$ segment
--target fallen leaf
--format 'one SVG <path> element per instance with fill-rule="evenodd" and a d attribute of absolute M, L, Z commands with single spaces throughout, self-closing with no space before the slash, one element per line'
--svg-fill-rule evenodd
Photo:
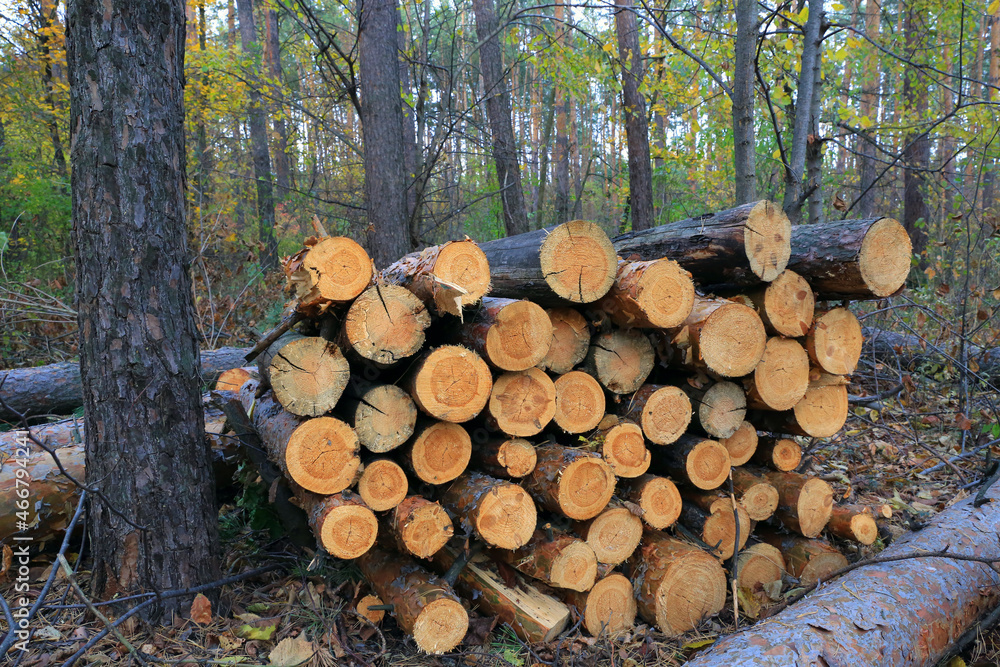
<path fill-rule="evenodd" d="M 279 642 L 269 655 L 269 664 L 275 667 L 294 667 L 301 665 L 310 660 L 315 652 L 312 642 L 301 635 L 295 638 L 289 637 Z"/>
<path fill-rule="evenodd" d="M 211 601 L 204 595 L 199 593 L 192 602 L 190 609 L 190 616 L 191 620 L 200 625 L 206 625 L 212 622 L 212 610 Z"/>

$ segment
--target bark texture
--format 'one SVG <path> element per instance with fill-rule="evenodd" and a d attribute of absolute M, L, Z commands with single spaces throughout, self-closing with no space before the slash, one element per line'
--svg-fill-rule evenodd
<path fill-rule="evenodd" d="M 754 108 L 754 81 L 755 55 L 758 33 L 758 23 L 757 4 L 754 0 L 737 0 L 736 9 L 737 35 L 736 33 L 734 73 L 732 83 L 732 118 L 734 137 L 734 163 L 736 204 L 750 203 L 756 199 L 755 164 L 755 156 L 756 146 L 753 120 Z"/>
<path fill-rule="evenodd" d="M 651 228 L 653 217 L 652 190 L 652 176 L 648 132 L 648 126 L 644 97 L 639 90 L 643 77 L 642 53 L 640 49 L 638 27 L 631 0 L 616 0 L 615 20 L 622 77 L 623 107 L 628 148 L 629 190 L 629 199 L 633 230 L 645 230 Z"/>

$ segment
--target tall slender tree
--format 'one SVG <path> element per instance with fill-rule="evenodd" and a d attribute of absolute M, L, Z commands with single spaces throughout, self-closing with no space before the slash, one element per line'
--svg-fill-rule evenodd
<path fill-rule="evenodd" d="M 268 75 L 271 80 L 272 114 L 272 122 L 276 139 L 274 149 L 275 184 L 278 188 L 275 197 L 278 201 L 283 200 L 292 185 L 289 155 L 288 129 L 285 117 L 286 110 L 284 102 L 283 89 L 284 72 L 281 60 L 279 30 L 279 17 L 276 9 L 268 9 L 265 14 L 265 52 Z"/>
<path fill-rule="evenodd" d="M 570 159 L 569 116 L 570 112 L 567 86 L 565 82 L 554 82 L 555 95 L 556 137 L 553 156 L 555 199 L 555 223 L 568 222 L 570 209 L 569 198 L 569 163 Z M 555 0 L 556 40 L 561 50 L 567 49 L 566 7 L 563 0 Z"/>
<path fill-rule="evenodd" d="M 631 0 L 616 0 L 615 20 L 622 77 L 623 102 L 628 149 L 630 210 L 633 230 L 641 230 L 651 228 L 653 219 L 652 178 L 647 117 L 644 97 L 639 89 L 644 76 L 637 23 Z"/>
<path fill-rule="evenodd" d="M 866 218 L 873 216 L 876 198 L 875 183 L 877 176 L 877 168 L 875 156 L 875 142 L 868 132 L 867 128 L 863 128 L 863 134 L 857 137 L 858 152 L 859 192 L 857 204 L 855 208 L 859 217 Z M 878 57 L 870 57 L 865 60 L 862 72 L 862 91 L 859 112 L 863 123 L 866 118 L 869 124 L 874 124 L 878 113 L 878 94 L 881 88 L 881 71 Z M 864 31 L 867 39 L 875 42 L 879 39 L 880 25 L 880 11 L 879 0 L 865 0 L 864 19 Z"/>
<path fill-rule="evenodd" d="M 823 0 L 808 0 L 808 15 L 804 32 L 803 51 L 800 64 L 799 80 L 796 93 L 794 123 L 789 162 L 785 169 L 785 190 L 783 208 L 793 224 L 800 223 L 804 176 L 813 98 L 813 88 L 816 77 L 815 66 L 820 56 L 821 38 L 821 24 L 823 20 Z"/>
<path fill-rule="evenodd" d="M 759 30 L 757 4 L 756 0 L 737 0 L 736 9 L 737 34 L 735 44 L 735 58 L 732 82 L 732 120 L 734 136 L 734 164 L 736 204 L 748 203 L 756 200 L 756 147 L 754 121 L 754 80 L 755 54 Z"/>
<path fill-rule="evenodd" d="M 915 253 L 919 253 L 926 246 L 927 234 L 919 225 L 929 220 L 929 212 L 924 195 L 925 181 L 924 176 L 930 160 L 930 142 L 922 124 L 928 108 L 927 85 L 921 71 L 911 67 L 903 76 L 903 102 L 909 114 L 908 123 L 910 129 L 904 139 L 904 201 L 903 224 L 910 236 Z M 927 22 L 927 8 L 921 0 L 907 0 L 904 9 L 905 13 L 903 31 L 907 57 L 912 60 L 920 59 L 929 26 Z"/>

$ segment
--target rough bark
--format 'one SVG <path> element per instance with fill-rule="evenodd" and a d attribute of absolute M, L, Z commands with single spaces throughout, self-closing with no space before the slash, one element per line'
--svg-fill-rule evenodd
<path fill-rule="evenodd" d="M 869 218 L 875 214 L 876 193 L 875 186 L 878 170 L 875 139 L 866 131 L 862 131 L 857 139 L 860 179 L 858 197 L 853 208 L 861 218 Z M 874 57 L 865 59 L 862 75 L 862 91 L 859 115 L 875 126 L 878 122 L 878 97 L 881 77 L 880 60 Z M 866 0 L 864 12 L 864 37 L 874 44 L 879 42 L 881 6 L 879 0 Z"/>
<path fill-rule="evenodd" d="M 553 530 L 536 530 L 527 544 L 518 550 L 498 554 L 499 558 L 524 574 L 554 587 L 580 591 L 590 590 L 594 585 L 597 574 L 597 560 L 594 550 L 584 541 L 565 532 Z"/>
<path fill-rule="evenodd" d="M 270 8 L 266 13 L 265 23 L 266 41 L 265 52 L 272 96 L 272 122 L 276 139 L 274 150 L 274 164 L 277 190 L 276 198 L 279 202 L 286 196 L 291 186 L 291 180 L 288 151 L 288 131 L 285 119 L 283 92 L 283 71 L 280 54 L 278 14 L 276 10 Z"/>
<path fill-rule="evenodd" d="M 644 97 L 639 89 L 644 77 L 638 27 L 631 0 L 616 0 L 615 19 L 620 64 L 622 75 L 623 107 L 628 148 L 629 192 L 629 208 L 632 222 L 631 229 L 637 231 L 649 229 L 653 222 L 652 178 L 647 117 Z"/>
<path fill-rule="evenodd" d="M 927 116 L 928 100 L 927 82 L 917 67 L 910 67 L 903 73 L 902 101 L 908 112 L 909 125 L 914 128 L 904 138 L 903 162 L 904 166 L 903 225 L 909 235 L 915 253 L 921 254 L 927 242 L 927 231 L 919 224 L 927 225 L 930 221 L 930 212 L 925 200 L 925 171 L 929 168 L 930 154 L 930 138 L 920 123 Z M 920 0 L 909 0 L 901 11 L 905 12 L 903 26 L 906 58 L 911 62 L 921 59 L 928 32 L 931 28 L 927 21 L 927 6 Z"/>
<path fill-rule="evenodd" d="M 735 201 L 738 205 L 756 201 L 755 153 L 756 149 L 754 122 L 754 87 L 755 55 L 759 30 L 757 4 L 754 0 L 736 0 L 736 31 L 734 69 L 731 86 L 732 92 L 732 118 L 734 142 Z"/>
<path fill-rule="evenodd" d="M 467 239 L 429 247 L 418 253 L 412 253 L 403 257 L 385 269 L 381 275 L 386 282 L 399 285 L 409 290 L 437 314 L 449 314 L 461 317 L 463 307 L 476 305 L 489 290 L 490 285 L 488 261 L 474 241 Z"/>

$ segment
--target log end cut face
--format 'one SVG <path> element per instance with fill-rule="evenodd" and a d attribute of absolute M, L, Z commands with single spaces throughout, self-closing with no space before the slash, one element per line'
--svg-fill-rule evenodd
<path fill-rule="evenodd" d="M 705 393 L 698 407 L 699 421 L 702 427 L 708 434 L 718 438 L 727 438 L 735 434 L 742 424 L 746 415 L 746 396 L 742 388 L 734 383 L 724 381 L 714 383 Z"/>
<path fill-rule="evenodd" d="M 741 377 L 752 372 L 763 355 L 767 338 L 762 320 L 753 309 L 741 303 L 732 302 L 719 307 L 710 315 L 702 328 L 699 338 L 699 353 L 709 369 L 725 377 Z"/>
<path fill-rule="evenodd" d="M 289 477 L 297 484 L 308 491 L 323 495 L 333 494 L 344 490 L 353 482 L 360 464 L 358 455 L 359 445 L 356 434 L 347 424 L 333 417 L 319 417 L 305 421 L 297 427 L 290 437 L 284 453 L 285 466 Z"/>
<path fill-rule="evenodd" d="M 752 529 L 750 519 L 745 509 L 737 504 L 735 516 L 730 499 L 724 498 L 717 509 L 711 513 L 706 520 L 703 528 L 702 539 L 705 543 L 713 547 L 718 544 L 718 548 L 716 552 L 721 559 L 726 560 L 732 557 L 735 549 L 736 539 L 736 515 L 739 515 L 739 543 L 741 548 L 745 543 Z"/>
<path fill-rule="evenodd" d="M 358 614 L 373 623 L 377 625 L 384 619 L 385 611 L 381 609 L 372 609 L 370 608 L 384 605 L 384 603 L 378 596 L 369 594 L 362 597 L 357 603 L 355 609 Z"/>
<path fill-rule="evenodd" d="M 866 545 L 870 545 L 874 543 L 878 536 L 878 531 L 877 524 L 873 516 L 867 513 L 859 513 L 851 517 L 849 525 L 850 532 L 859 543 Z"/>
<path fill-rule="evenodd" d="M 439 250 L 433 273 L 436 279 L 435 304 L 439 311 L 460 315 L 462 307 L 475 305 L 489 290 L 490 282 L 489 263 L 484 253 L 474 241 L 466 240 L 446 243 Z"/>
<path fill-rule="evenodd" d="M 423 429 L 414 440 L 410 454 L 413 470 L 417 477 L 426 483 L 438 485 L 452 481 L 464 472 L 470 461 L 472 450 L 471 437 L 465 428 L 459 424 L 447 422 L 436 422 Z"/>
<path fill-rule="evenodd" d="M 344 331 L 347 339 L 356 353 L 363 358 L 381 365 L 391 365 L 418 352 L 426 341 L 424 333 L 430 322 L 430 316 L 424 304 L 410 291 L 398 285 L 375 285 L 367 290 L 352 303 L 345 318 Z"/>
<path fill-rule="evenodd" d="M 425 559 L 429 558 L 439 551 L 451 538 L 454 532 L 452 521 L 440 504 L 433 502 L 427 502 L 413 508 L 399 524 L 399 539 L 413 556 Z"/>
<path fill-rule="evenodd" d="M 809 384 L 810 371 L 808 354 L 799 342 L 781 337 L 773 337 L 767 340 L 764 354 L 753 373 L 753 388 L 754 396 L 762 405 L 757 407 L 778 411 L 791 410 L 804 396 Z"/>
<path fill-rule="evenodd" d="M 611 636 L 632 628 L 637 612 L 632 583 L 622 574 L 612 573 L 596 583 L 587 596 L 583 622 L 588 632 L 594 637 Z"/>
<path fill-rule="evenodd" d="M 643 272 L 636 287 L 636 302 L 651 326 L 661 328 L 672 328 L 680 326 L 690 314 L 694 303 L 695 291 L 691 275 L 676 262 L 667 258 L 653 261 Z"/>
<path fill-rule="evenodd" d="M 443 346 L 432 351 L 423 362 L 414 379 L 412 394 L 418 405 L 428 414 L 439 419 L 452 422 L 462 422 L 470 420 L 482 411 L 490 397 L 493 384 L 489 367 L 476 353 L 461 346 Z"/>
<path fill-rule="evenodd" d="M 643 531 L 641 519 L 628 508 L 618 506 L 606 509 L 593 519 L 587 530 L 587 542 L 593 549 L 599 562 L 614 565 L 618 565 L 630 557 L 639 545 Z"/>
<path fill-rule="evenodd" d="M 537 454 L 534 446 L 527 440 L 520 438 L 511 438 L 502 444 L 497 455 L 498 463 L 503 466 L 509 476 L 513 478 L 521 478 L 526 476 L 534 470 L 537 460 Z"/>
<path fill-rule="evenodd" d="M 426 605 L 421 609 L 414 623 L 412 635 L 419 648 L 428 654 L 437 655 L 445 653 L 457 647 L 461 642 L 468 630 L 468 613 L 459 601 L 450 597 L 442 597 Z"/>
<path fill-rule="evenodd" d="M 237 392 L 242 388 L 243 384 L 252 378 L 252 373 L 253 369 L 241 368 L 234 368 L 223 371 L 219 376 L 214 387 L 216 391 L 230 391 Z"/>
<path fill-rule="evenodd" d="M 539 251 L 540 266 L 547 284 L 558 296 L 576 303 L 588 303 L 600 299 L 612 288 L 617 271 L 617 256 L 608 236 L 597 224 L 587 221 L 575 220 L 557 226 L 546 238 Z"/>
<path fill-rule="evenodd" d="M 829 484 L 822 480 L 815 478 L 810 478 L 802 486 L 798 496 L 795 510 L 801 534 L 806 537 L 812 538 L 818 536 L 826 525 L 832 515 L 833 501 L 833 491 Z"/>
<path fill-rule="evenodd" d="M 654 477 L 644 484 L 638 499 L 640 507 L 643 511 L 642 520 L 651 527 L 660 530 L 666 529 L 677 521 L 682 511 L 682 499 L 676 485 L 669 479 L 662 477 Z"/>
<path fill-rule="evenodd" d="M 320 416 L 333 408 L 341 397 L 350 377 L 350 368 L 347 360 L 336 345 L 319 337 L 301 337 L 287 343 L 272 357 L 268 369 L 269 380 L 275 396 L 285 409 L 293 414 L 301 416 Z"/>
<path fill-rule="evenodd" d="M 784 270 L 766 289 L 764 295 L 764 309 L 771 325 L 778 334 L 792 338 L 805 336 L 813 322 L 815 304 L 815 297 L 809 284 L 802 276 L 790 270 Z"/>
<path fill-rule="evenodd" d="M 819 553 L 811 556 L 799 573 L 798 577 L 802 585 L 807 586 L 829 579 L 832 574 L 848 565 L 848 561 L 844 555 L 831 548 L 828 552 Z"/>
<path fill-rule="evenodd" d="M 355 409 L 355 429 L 361 444 L 372 452 L 381 453 L 389 451 L 401 445 L 412 436 L 417 416 L 417 409 L 410 395 L 400 387 L 393 385 L 380 385 L 366 392 Z"/>
<path fill-rule="evenodd" d="M 728 477 L 731 467 L 728 451 L 717 441 L 706 439 L 697 443 L 689 452 L 686 461 L 685 468 L 689 481 L 699 489 L 708 490 L 718 488 Z"/>
<path fill-rule="evenodd" d="M 371 282 L 373 275 L 372 261 L 366 252 L 357 242 L 345 237 L 329 237 L 321 240 L 302 255 L 296 266 L 289 265 L 288 280 L 294 294 L 299 298 L 300 308 L 308 309 L 330 303 L 341 303 L 349 301 L 360 295 Z"/>
<path fill-rule="evenodd" d="M 571 519 L 584 520 L 597 516 L 608 504 L 614 492 L 615 486 L 615 476 L 610 466 L 598 457 L 581 457 L 568 464 L 562 472 L 558 482 L 558 503 L 564 514 Z"/>
<path fill-rule="evenodd" d="M 408 482 L 406 474 L 400 465 L 389 459 L 377 459 L 367 464 L 357 484 L 358 493 L 369 508 L 377 512 L 387 511 L 397 506 L 405 497 L 408 491 Z"/>
<path fill-rule="evenodd" d="M 646 446 L 641 428 L 636 424 L 629 422 L 623 422 L 614 426 L 605 433 L 602 448 L 602 454 L 604 459 L 612 468 L 616 476 L 624 478 L 634 478 L 643 475 L 651 465 L 651 455 Z"/>
<path fill-rule="evenodd" d="M 625 394 L 637 391 L 649 376 L 655 363 L 655 354 L 649 339 L 639 330 L 628 330 L 616 329 L 593 338 L 589 351 L 597 378 L 603 386 L 613 393 Z"/>
<path fill-rule="evenodd" d="M 863 336 L 861 326 L 856 316 L 846 308 L 839 307 L 818 316 L 806 340 L 810 356 L 825 372 L 835 375 L 847 375 L 853 373 L 859 361 L 863 342 Z"/>
<path fill-rule="evenodd" d="M 872 225 L 868 230 L 862 243 L 858 258 L 858 263 L 862 278 L 867 286 L 876 297 L 883 297 L 892 295 L 904 285 L 911 267 L 912 249 L 911 241 L 904 227 L 893 218 L 883 218 Z"/>
<path fill-rule="evenodd" d="M 486 334 L 485 351 L 488 358 L 499 369 L 509 371 L 523 371 L 540 363 L 549 350 L 552 338 L 552 323 L 545 310 L 533 302 L 521 300 L 513 302 L 501 308 L 494 322 Z"/>
<path fill-rule="evenodd" d="M 554 381 L 555 393 L 555 408 L 553 419 L 559 427 L 568 433 L 575 434 L 592 430 L 598 426 L 605 413 L 605 393 L 597 380 L 587 373 L 580 371 L 571 371 L 560 376 Z"/>
<path fill-rule="evenodd" d="M 328 553 L 342 559 L 354 559 L 366 553 L 374 544 L 378 533 L 378 521 L 372 510 L 360 504 L 345 504 L 328 510 L 319 531 L 319 540 Z"/>
<path fill-rule="evenodd" d="M 643 433 L 652 442 L 659 445 L 667 445 L 676 441 L 687 429 L 692 417 L 692 406 L 689 398 L 683 390 L 674 386 L 664 386 L 653 392 L 649 397 L 642 411 L 640 419 Z"/>
<path fill-rule="evenodd" d="M 806 434 L 813 437 L 833 437 L 845 424 L 848 412 L 848 397 L 846 385 L 813 387 L 807 390 L 805 396 L 793 409 L 795 420 L 801 430 Z"/>
<path fill-rule="evenodd" d="M 765 586 L 771 586 L 776 582 L 780 582 L 785 571 L 784 560 L 780 550 L 764 541 L 753 545 L 740 554 L 739 563 L 739 586 L 753 591 L 758 590 L 763 590 Z"/>
<path fill-rule="evenodd" d="M 490 545 L 503 549 L 514 550 L 526 545 L 534 533 L 537 521 L 537 510 L 530 496 L 521 486 L 506 482 L 500 482 L 487 491 L 480 502 L 478 511 L 475 517 L 475 528 L 480 537 Z"/>
<path fill-rule="evenodd" d="M 519 437 L 525 437 L 539 434 L 552 419 L 556 410 L 556 390 L 553 382 L 541 369 L 531 368 L 525 371 L 505 373 L 498 377 L 494 385 L 489 401 L 489 411 L 501 430 L 508 435 Z"/>
<path fill-rule="evenodd" d="M 731 466 L 738 466 L 743 465 L 751 459 L 757 448 L 758 442 L 758 435 L 756 430 L 753 425 L 744 420 L 734 433 L 729 437 L 720 440 L 720 442 L 727 450 L 730 456 Z"/>
<path fill-rule="evenodd" d="M 773 515 L 779 505 L 779 495 L 777 489 L 767 482 L 762 481 L 748 486 L 740 497 L 740 503 L 745 508 L 750 519 L 757 521 L 764 521 Z"/>
<path fill-rule="evenodd" d="M 570 308 L 553 308 L 547 310 L 552 326 L 552 338 L 549 349 L 539 364 L 540 368 L 549 370 L 557 374 L 567 373 L 584 360 L 590 343 L 590 335 L 586 320 L 577 310 Z"/>
<path fill-rule="evenodd" d="M 786 269 L 791 253 L 791 223 L 782 208 L 767 200 L 758 202 L 751 210 L 744 226 L 744 247 L 751 270 L 765 282 L 772 282 Z"/>
<path fill-rule="evenodd" d="M 590 590 L 594 585 L 597 574 L 597 560 L 594 550 L 583 540 L 573 540 L 565 545 L 553 559 L 550 576 L 550 582 L 554 587 L 583 592 Z"/>
<path fill-rule="evenodd" d="M 659 630 L 672 637 L 694 629 L 707 617 L 717 614 L 724 606 L 726 595 L 726 577 L 721 565 L 713 556 L 699 550 L 690 550 L 674 559 L 662 578 L 654 596 L 656 623 Z"/>
<path fill-rule="evenodd" d="M 776 441 L 773 446 L 771 454 L 771 464 L 777 470 L 783 472 L 789 472 L 794 470 L 800 465 L 802 454 L 801 448 L 794 440 L 782 438 Z"/>

